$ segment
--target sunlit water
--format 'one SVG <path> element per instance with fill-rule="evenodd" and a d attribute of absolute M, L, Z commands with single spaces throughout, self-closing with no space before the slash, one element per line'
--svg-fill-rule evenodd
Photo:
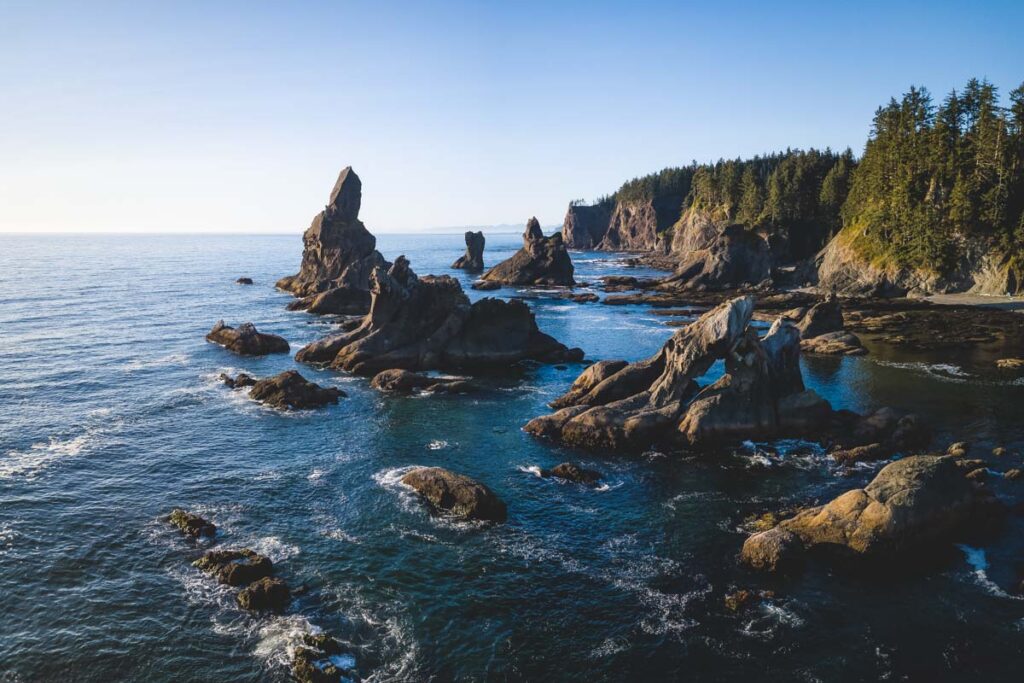
<path fill-rule="evenodd" d="M 295 349 L 329 331 L 331 321 L 284 309 L 290 297 L 273 289 L 275 279 L 298 270 L 299 237 L 0 236 L 0 671 L 0 680 L 286 680 L 288 650 L 305 631 L 323 629 L 343 641 L 364 678 L 372 680 L 734 680 L 1015 679 L 1024 649 L 1024 602 L 1006 593 L 1024 549 L 1016 518 L 990 547 L 963 547 L 962 556 L 926 576 L 863 580 L 814 564 L 796 578 L 767 580 L 736 565 L 747 515 L 824 499 L 868 480 L 877 466 L 844 474 L 816 449 L 800 443 L 746 444 L 732 456 L 701 460 L 651 452 L 635 456 L 573 453 L 526 436 L 520 427 L 569 386 L 581 367 L 528 367 L 521 378 L 487 379 L 487 390 L 472 396 L 387 397 L 368 388 L 366 380 L 297 365 L 291 357 L 240 358 L 202 339 L 218 318 L 284 335 Z M 996 350 L 940 357 L 906 356 L 874 345 L 869 357 L 805 360 L 805 379 L 838 407 L 897 406 L 922 411 L 937 429 L 937 443 L 967 439 L 984 451 L 995 445 L 1024 449 L 1024 387 L 990 368 Z M 285 616 L 257 618 L 237 609 L 231 594 L 189 566 L 201 550 L 161 521 L 175 505 L 198 511 L 218 524 L 220 546 L 248 546 L 269 555 L 298 595 Z M 594 358 L 640 359 L 655 351 L 674 331 L 647 307 L 572 303 L 542 296 L 530 299 L 543 330 Z M 479 478 L 509 503 L 509 523 L 487 529 L 434 518 L 396 480 L 413 465 L 439 465 Z M 287 416 L 258 406 L 215 380 L 224 371 L 266 375 L 290 368 L 350 394 L 335 407 Z M 406 253 L 417 273 L 451 273 L 467 286 L 470 278 L 447 267 L 463 250 L 462 235 L 383 236 L 378 245 L 387 258 Z M 605 487 L 592 489 L 540 479 L 534 472 L 571 457 L 606 473 Z M 646 271 L 621 267 L 614 255 L 574 254 L 579 279 Z M 777 597 L 736 615 L 725 610 L 722 596 L 735 587 L 773 589 Z M 517 235 L 489 235 L 485 259 L 492 265 L 518 247 Z M 233 284 L 243 274 L 256 280 L 252 288 Z"/>

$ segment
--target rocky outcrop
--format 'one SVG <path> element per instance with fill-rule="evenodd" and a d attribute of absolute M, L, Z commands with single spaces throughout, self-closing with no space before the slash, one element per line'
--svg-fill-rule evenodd
<path fill-rule="evenodd" d="M 245 285 L 253 285 L 253 280 L 248 277 L 240 277 L 235 280 L 236 284 Z"/>
<path fill-rule="evenodd" d="M 291 672 L 294 679 L 300 683 L 341 683 L 354 674 L 352 670 L 355 666 L 355 657 L 346 653 L 340 642 L 332 637 L 321 633 L 319 634 L 305 634 L 302 639 L 302 645 L 295 648 Z"/>
<path fill-rule="evenodd" d="M 460 517 L 468 519 L 498 522 L 504 522 L 507 517 L 506 504 L 486 486 L 468 477 L 437 467 L 426 467 L 412 470 L 402 477 L 401 482 L 417 491 L 423 497 L 436 509 Z"/>
<path fill-rule="evenodd" d="M 191 513 L 177 507 L 169 514 L 168 521 L 188 536 L 210 538 L 214 537 L 216 532 L 216 526 L 197 514 Z"/>
<path fill-rule="evenodd" d="M 566 246 L 571 249 L 588 250 L 596 249 L 602 242 L 609 229 L 612 210 L 612 205 L 607 203 L 590 206 L 577 203 L 572 203 L 568 208 L 561 233 Z"/>
<path fill-rule="evenodd" d="M 485 241 L 482 231 L 473 232 L 468 230 L 465 234 L 466 253 L 455 261 L 451 267 L 455 269 L 462 269 L 468 272 L 481 272 L 484 268 L 483 254 Z"/>
<path fill-rule="evenodd" d="M 291 594 L 286 582 L 279 578 L 267 576 L 254 581 L 240 591 L 236 597 L 237 602 L 242 608 L 253 611 L 265 611 L 282 612 L 291 601 Z"/>
<path fill-rule="evenodd" d="M 851 413 L 844 414 L 838 421 L 842 423 L 834 428 L 833 445 L 830 454 L 837 463 L 845 465 L 888 458 L 896 454 L 914 452 L 927 447 L 931 441 L 931 430 L 917 414 L 904 414 L 892 408 L 882 407 L 862 416 Z"/>
<path fill-rule="evenodd" d="M 671 192 L 659 192 L 653 197 L 624 200 L 608 200 L 589 206 L 574 202 L 568 207 L 561 234 L 568 247 L 572 249 L 609 251 L 668 252 L 671 239 L 671 228 L 679 218 L 683 200 L 683 194 Z"/>
<path fill-rule="evenodd" d="M 563 362 L 583 359 L 581 349 L 569 349 L 538 329 L 533 315 L 526 303 L 486 298 L 470 304 L 458 281 L 448 276 L 417 277 L 404 257 L 399 257 L 388 271 L 377 270 L 372 279 L 372 306 L 361 325 L 353 331 L 332 336 L 304 347 L 295 357 L 302 362 L 328 364 L 335 368 L 370 376 L 390 369 L 423 370 L 468 370 L 504 367 L 528 359 L 546 362 Z"/>
<path fill-rule="evenodd" d="M 844 329 L 844 318 L 839 300 L 833 292 L 823 301 L 816 304 L 802 314 L 796 324 L 801 333 L 801 349 L 805 352 L 826 355 L 862 355 L 867 353 L 858 337 Z"/>
<path fill-rule="evenodd" d="M 829 404 L 812 391 L 805 390 L 799 368 L 799 332 L 790 321 L 779 318 L 762 340 L 749 326 L 755 301 L 750 296 L 731 299 L 675 333 L 658 354 L 641 362 L 605 361 L 592 365 L 579 376 L 568 393 L 550 404 L 558 412 L 531 420 L 524 429 L 530 433 L 581 447 L 642 449 L 660 441 L 692 445 L 751 438 L 768 438 L 783 434 L 805 434 L 820 429 L 831 413 Z M 720 380 L 702 389 L 696 382 L 715 362 L 724 358 L 726 372 Z"/>
<path fill-rule="evenodd" d="M 377 267 L 387 267 L 387 263 L 375 248 L 376 240 L 358 218 L 361 202 L 361 180 L 349 166 L 340 172 L 325 209 L 316 216 L 303 236 L 304 248 L 300 270 L 296 275 L 283 278 L 277 282 L 277 287 L 304 298 L 293 305 L 298 308 L 310 308 L 319 313 L 365 313 L 369 299 L 357 293 L 369 290 L 370 273 Z M 343 290 L 326 297 L 315 296 L 337 289 Z M 364 305 L 357 311 L 359 301 Z"/>
<path fill-rule="evenodd" d="M 288 304 L 287 310 L 304 310 L 317 315 L 363 315 L 368 310 L 371 298 L 369 290 L 358 287 L 345 285 L 330 288 L 323 292 L 303 297 L 295 300 Z"/>
<path fill-rule="evenodd" d="M 334 387 L 322 387 L 305 379 L 298 371 L 290 370 L 271 377 L 259 380 L 253 384 L 249 394 L 250 398 L 269 406 L 284 410 L 298 410 L 318 408 L 330 404 L 337 404 L 339 398 L 345 395 L 341 390 Z"/>
<path fill-rule="evenodd" d="M 523 247 L 510 258 L 493 267 L 482 276 L 482 280 L 514 285 L 550 285 L 571 286 L 575 284 L 573 277 L 574 268 L 560 232 L 546 238 L 536 218 L 531 218 L 528 222 L 523 237 Z"/>
<path fill-rule="evenodd" d="M 250 387 L 256 384 L 257 379 L 246 373 L 240 373 L 234 378 L 225 373 L 221 373 L 219 379 L 227 386 L 232 389 Z"/>
<path fill-rule="evenodd" d="M 937 544 L 948 543 L 993 509 L 992 498 L 968 479 L 954 457 L 921 455 L 904 458 L 884 467 L 868 486 L 846 492 L 825 505 L 804 510 L 771 530 L 754 534 L 745 541 L 740 558 L 750 566 L 771 570 L 793 564 L 804 549 L 826 551 L 850 557 L 869 558 L 887 558 L 932 548 Z"/>
<path fill-rule="evenodd" d="M 1024 358 L 1005 358 L 999 359 L 995 363 L 997 368 L 1005 370 L 1018 371 L 1024 371 Z"/>
<path fill-rule="evenodd" d="M 735 289 L 740 287 L 757 285 L 770 279 L 772 260 L 768 243 L 761 235 L 740 225 L 730 225 L 711 239 L 707 246 L 681 255 L 681 261 L 674 275 L 664 280 L 656 289 L 669 291 L 690 290 L 710 290 Z"/>
<path fill-rule="evenodd" d="M 231 351 L 241 355 L 251 355 L 255 356 L 276 353 L 287 353 L 290 348 L 288 342 L 278 335 L 259 333 L 252 322 L 245 323 L 236 328 L 229 327 L 220 319 L 206 336 L 207 340 L 222 346 Z"/>
<path fill-rule="evenodd" d="M 438 377 L 415 373 L 407 370 L 393 369 L 383 371 L 375 375 L 371 381 L 371 387 L 390 393 L 410 394 L 416 392 L 447 393 L 467 393 L 475 389 L 475 384 L 462 378 Z"/>
<path fill-rule="evenodd" d="M 236 550 L 210 550 L 192 564 L 196 567 L 211 575 L 221 583 L 232 586 L 241 586 L 271 575 L 273 571 L 273 564 L 270 559 L 247 548 Z"/>
<path fill-rule="evenodd" d="M 541 476 L 546 478 L 551 477 L 581 484 L 592 485 L 597 483 L 602 477 L 601 473 L 595 470 L 585 468 L 576 463 L 570 462 L 566 462 L 549 469 L 541 469 Z"/>

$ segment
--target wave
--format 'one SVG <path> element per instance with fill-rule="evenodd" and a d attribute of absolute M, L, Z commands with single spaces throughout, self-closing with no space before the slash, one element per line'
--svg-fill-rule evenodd
<path fill-rule="evenodd" d="M 1024 600 L 1024 596 L 1010 595 L 990 579 L 987 572 L 990 566 L 984 549 L 972 547 L 965 544 L 957 544 L 957 548 L 963 552 L 967 563 L 972 569 L 972 575 L 976 583 L 990 594 L 997 597 L 1015 600 Z"/>
<path fill-rule="evenodd" d="M 918 361 L 910 362 L 901 362 L 877 360 L 875 362 L 882 366 L 907 370 L 921 374 L 925 374 L 941 381 L 961 383 L 975 382 L 979 381 L 977 376 L 965 370 L 960 366 L 948 363 L 930 363 Z M 988 384 L 1011 384 L 1014 382 L 981 382 Z"/>
<path fill-rule="evenodd" d="M 19 450 L 15 449 L 9 450 L 4 457 L 0 458 L 0 479 L 8 479 L 19 477 L 32 481 L 52 465 L 67 458 L 73 458 L 93 451 L 102 446 L 108 446 L 116 443 L 109 438 L 112 431 L 124 423 L 120 420 L 108 421 L 105 426 L 88 426 L 78 435 L 66 437 L 50 436 L 47 441 L 33 443 L 26 449 Z M 110 413 L 103 413 L 95 417 L 108 417 Z"/>
<path fill-rule="evenodd" d="M 157 358 L 142 358 L 129 361 L 121 368 L 125 373 L 131 373 L 149 369 L 175 365 L 186 366 L 190 359 L 189 353 L 178 352 Z"/>

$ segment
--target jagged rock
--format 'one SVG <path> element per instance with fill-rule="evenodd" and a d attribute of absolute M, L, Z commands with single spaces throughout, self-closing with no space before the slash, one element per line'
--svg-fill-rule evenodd
<path fill-rule="evenodd" d="M 402 483 L 414 489 L 428 501 L 435 508 L 454 515 L 470 519 L 498 522 L 504 522 L 507 517 L 506 504 L 486 486 L 468 477 L 437 467 L 424 467 L 410 471 L 402 477 Z"/>
<path fill-rule="evenodd" d="M 200 516 L 196 514 L 188 512 L 179 508 L 175 508 L 170 514 L 168 520 L 171 524 L 177 527 L 186 535 L 194 537 L 203 537 L 212 538 L 216 532 L 216 526 Z"/>
<path fill-rule="evenodd" d="M 240 277 L 234 282 L 241 285 L 253 285 L 253 280 L 248 277 Z"/>
<path fill-rule="evenodd" d="M 383 371 L 375 375 L 371 381 L 371 387 L 387 392 L 407 394 L 415 392 L 432 392 L 465 393 L 476 389 L 473 383 L 461 378 L 433 377 L 399 369 L 392 369 Z"/>
<path fill-rule="evenodd" d="M 233 586 L 245 585 L 262 578 L 270 576 L 273 570 L 273 564 L 270 559 L 246 548 L 237 550 L 210 550 L 192 564 L 197 568 L 212 575 L 221 583 Z"/>
<path fill-rule="evenodd" d="M 345 654 L 341 644 L 335 639 L 325 634 L 305 634 L 302 639 L 303 645 L 296 648 L 293 655 L 292 672 L 293 678 L 301 683 L 340 683 L 342 677 L 350 675 L 356 661 L 351 655 Z"/>
<path fill-rule="evenodd" d="M 828 355 L 862 355 L 867 353 L 858 337 L 844 329 L 844 319 L 841 306 L 835 294 L 830 294 L 825 300 L 816 304 L 809 309 L 801 309 L 785 314 L 795 321 L 801 333 L 801 348 L 804 352 Z"/>
<path fill-rule="evenodd" d="M 546 238 L 536 218 L 531 218 L 528 222 L 523 236 L 524 246 L 510 258 L 493 267 L 482 276 L 482 280 L 514 285 L 554 285 L 571 286 L 575 284 L 573 277 L 574 269 L 560 232 Z"/>
<path fill-rule="evenodd" d="M 286 410 L 297 410 L 317 408 L 329 404 L 337 404 L 339 398 L 345 395 L 341 390 L 334 387 L 322 387 L 305 379 L 297 371 L 291 370 L 255 382 L 249 394 L 250 398 L 273 407 Z"/>
<path fill-rule="evenodd" d="M 240 355 L 264 355 L 272 353 L 287 353 L 290 347 L 285 339 L 277 335 L 260 333 L 251 322 L 244 323 L 237 328 L 229 327 L 220 319 L 207 335 L 206 339 Z"/>
<path fill-rule="evenodd" d="M 901 459 L 884 467 L 868 486 L 846 492 L 824 505 L 805 510 L 782 522 L 775 529 L 750 536 L 744 544 L 741 559 L 754 567 L 773 570 L 780 560 L 800 551 L 776 551 L 773 547 L 793 544 L 796 538 L 804 548 L 826 550 L 864 558 L 890 557 L 900 553 L 922 550 L 953 540 L 993 508 L 990 496 L 967 479 L 953 457 L 920 455 Z"/>
<path fill-rule="evenodd" d="M 369 308 L 371 297 L 369 290 L 349 285 L 343 285 L 334 287 L 322 292 L 297 299 L 286 306 L 288 310 L 304 310 L 310 313 L 321 315 L 364 315 Z"/>
<path fill-rule="evenodd" d="M 544 477 L 553 477 L 581 484 L 592 485 L 598 482 L 602 477 L 601 473 L 595 470 L 585 468 L 575 463 L 569 462 L 564 462 L 550 469 L 542 469 L 540 474 Z"/>
<path fill-rule="evenodd" d="M 304 248 L 299 274 L 283 278 L 277 282 L 277 287 L 304 298 L 297 308 L 315 308 L 314 312 L 345 313 L 350 312 L 365 313 L 370 299 L 357 293 L 369 290 L 370 274 L 376 267 L 387 267 L 387 263 L 375 248 L 376 239 L 358 218 L 361 201 L 361 181 L 351 167 L 346 167 L 339 175 L 327 205 L 313 220 L 303 236 Z M 329 290 L 340 290 L 323 299 L 315 296 Z M 364 307 L 358 310 L 353 310 L 361 301 Z"/>
<path fill-rule="evenodd" d="M 573 249 L 588 250 L 597 248 L 609 230 L 612 207 L 606 204 L 600 204 L 592 206 L 574 203 L 569 206 L 564 220 L 561 234 L 567 247 Z"/>
<path fill-rule="evenodd" d="M 240 591 L 236 597 L 238 603 L 242 608 L 253 611 L 265 611 L 282 612 L 287 607 L 291 600 L 291 594 L 287 585 L 282 579 L 266 576 L 252 582 L 245 588 Z"/>
<path fill-rule="evenodd" d="M 472 289 L 480 291 L 491 291 L 499 289 L 502 287 L 502 283 L 494 281 L 477 280 L 470 285 Z"/>
<path fill-rule="evenodd" d="M 760 601 L 774 597 L 774 591 L 765 591 L 742 589 L 728 592 L 724 597 L 724 603 L 726 608 L 732 612 L 738 612 L 755 604 Z"/>
<path fill-rule="evenodd" d="M 484 270 L 483 252 L 485 243 L 485 239 L 482 231 L 473 232 L 468 230 L 465 234 L 466 253 L 455 261 L 451 267 L 455 269 L 462 269 L 468 272 L 480 272 Z"/>
<path fill-rule="evenodd" d="M 767 241 L 755 231 L 746 229 L 741 225 L 730 225 L 714 238 L 708 246 L 685 254 L 675 273 L 657 286 L 662 291 L 735 289 L 740 287 L 757 285 L 771 278 L 771 252 Z"/>
<path fill-rule="evenodd" d="M 675 333 L 658 354 L 641 362 L 605 361 L 591 366 L 577 378 L 568 393 L 550 404 L 558 412 L 529 421 L 525 431 L 576 446 L 604 448 L 644 448 L 661 440 L 691 445 L 724 440 L 771 437 L 781 434 L 813 432 L 821 429 L 831 412 L 829 404 L 814 393 L 804 389 L 799 367 L 799 332 L 790 321 L 779 319 L 762 340 L 748 327 L 754 307 L 753 297 L 739 297 L 725 302 Z M 726 360 L 726 374 L 718 381 L 702 390 L 695 382 L 719 359 Z"/>
<path fill-rule="evenodd" d="M 222 382 L 230 388 L 233 389 L 247 387 L 255 385 L 257 380 L 251 376 L 245 373 L 239 373 L 234 379 L 225 373 L 221 373 L 219 377 Z"/>
<path fill-rule="evenodd" d="M 453 370 L 503 367 L 527 359 L 549 362 L 582 360 L 582 350 L 569 349 L 538 329 L 533 315 L 526 303 L 486 298 L 470 304 L 458 281 L 448 276 L 417 277 L 404 257 L 399 256 L 389 271 L 377 270 L 373 277 L 373 303 L 361 326 L 350 332 L 332 336 L 304 347 L 295 357 L 302 362 L 328 363 L 333 367 L 366 375 L 392 369 L 423 370 Z"/>

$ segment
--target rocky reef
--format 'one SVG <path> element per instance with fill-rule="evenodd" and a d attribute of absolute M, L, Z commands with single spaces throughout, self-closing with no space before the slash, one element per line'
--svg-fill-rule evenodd
<path fill-rule="evenodd" d="M 508 516 L 505 503 L 486 486 L 468 477 L 437 467 L 425 467 L 412 470 L 402 477 L 401 482 L 415 490 L 437 510 L 466 519 L 496 522 L 504 522 Z"/>
<path fill-rule="evenodd" d="M 400 369 L 393 369 L 380 372 L 373 377 L 370 383 L 372 387 L 385 392 L 403 394 L 410 394 L 419 392 L 446 393 L 468 393 L 476 388 L 473 383 L 463 378 L 441 377 L 431 376 Z"/>
<path fill-rule="evenodd" d="M 334 387 L 322 387 L 305 379 L 300 373 L 294 370 L 289 370 L 274 376 L 256 381 L 249 393 L 250 398 L 269 406 L 284 410 L 297 410 L 318 408 L 330 404 L 337 404 L 340 397 L 346 395 L 341 390 Z"/>
<path fill-rule="evenodd" d="M 304 347 L 296 356 L 298 361 L 323 364 L 364 375 L 374 375 L 384 370 L 470 370 L 502 368 L 523 360 L 550 362 L 579 361 L 583 356 L 581 349 L 569 349 L 538 329 L 533 313 L 525 303 L 485 298 L 471 305 L 457 280 L 447 276 L 426 276 L 420 279 L 410 268 L 408 260 L 400 255 L 389 270 L 377 269 L 371 278 L 372 300 L 370 311 L 357 329 L 328 337 Z"/>
<path fill-rule="evenodd" d="M 752 438 L 804 434 L 820 430 L 831 414 L 831 407 L 813 391 L 805 390 L 799 366 L 799 330 L 788 320 L 779 318 L 762 339 L 749 326 L 755 303 L 752 296 L 732 298 L 675 333 L 657 354 L 641 362 L 603 361 L 592 365 L 577 378 L 568 393 L 551 403 L 558 412 L 529 421 L 525 431 L 570 445 L 595 448 L 642 449 L 656 443 L 670 442 L 692 445 Z M 695 382 L 717 361 L 725 359 L 725 375 L 703 389 Z"/>
<path fill-rule="evenodd" d="M 536 217 L 528 221 L 523 237 L 523 247 L 510 258 L 493 267 L 482 276 L 481 280 L 513 285 L 548 285 L 571 286 L 575 284 L 573 277 L 574 268 L 560 232 L 546 238 Z"/>
<path fill-rule="evenodd" d="M 176 527 L 183 533 L 189 536 L 197 538 L 211 538 L 215 536 L 216 532 L 216 526 L 199 515 L 191 513 L 179 508 L 175 508 L 170 514 L 168 518 L 169 523 Z"/>
<path fill-rule="evenodd" d="M 376 239 L 358 218 L 361 202 L 361 181 L 350 166 L 341 171 L 324 210 L 317 214 L 303 236 L 304 249 L 299 273 L 278 280 L 277 287 L 302 297 L 289 307 L 319 313 L 364 314 L 369 304 L 368 292 L 371 272 L 377 267 L 386 267 L 387 263 L 376 249 Z"/>
<path fill-rule="evenodd" d="M 484 270 L 483 252 L 485 243 L 485 239 L 482 231 L 465 231 L 466 253 L 455 261 L 451 267 L 454 269 L 462 269 L 468 272 L 480 272 Z"/>
<path fill-rule="evenodd" d="M 256 356 L 274 353 L 287 353 L 290 349 L 288 342 L 281 336 L 258 332 L 254 324 L 250 322 L 245 323 L 236 328 L 229 327 L 220 319 L 206 336 L 207 340 L 238 354 Z"/>
<path fill-rule="evenodd" d="M 917 455 L 901 459 L 884 467 L 866 487 L 850 490 L 824 505 L 807 509 L 769 529 L 750 536 L 743 545 L 740 559 L 751 567 L 771 571 L 792 569 L 799 565 L 806 551 L 819 551 L 848 558 L 883 560 L 922 551 L 927 552 L 944 543 L 950 543 L 977 523 L 983 523 L 999 510 L 989 493 L 964 475 L 969 472 L 954 456 Z"/>

